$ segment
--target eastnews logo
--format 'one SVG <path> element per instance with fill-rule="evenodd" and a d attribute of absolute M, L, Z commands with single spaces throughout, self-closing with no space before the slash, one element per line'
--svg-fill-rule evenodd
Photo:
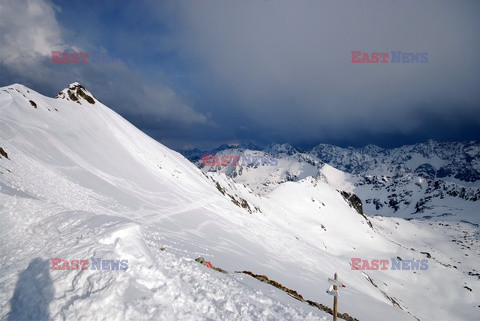
<path fill-rule="evenodd" d="M 351 258 L 351 270 L 387 270 L 391 260 L 391 269 L 392 270 L 428 270 L 428 259 L 416 260 L 403 260 L 397 257 L 390 260 L 380 259 L 367 260 L 363 260 L 360 258 Z"/>
<path fill-rule="evenodd" d="M 278 159 L 272 157 L 266 156 L 259 156 L 246 154 L 241 156 L 233 155 L 227 155 L 219 156 L 208 154 L 202 154 L 202 161 L 201 166 L 278 166 Z"/>
<path fill-rule="evenodd" d="M 88 270 L 89 268 L 92 270 L 121 270 L 126 271 L 128 268 L 128 260 L 104 260 L 100 258 L 92 258 L 90 262 L 90 260 L 80 260 L 76 259 L 68 260 L 63 260 L 60 258 L 51 258 L 52 264 L 51 270 Z"/>
<path fill-rule="evenodd" d="M 370 54 L 367 52 L 355 51 L 351 51 L 352 58 L 351 63 L 388 63 L 390 58 L 390 63 L 428 63 L 428 52 L 422 52 L 420 53 L 396 51 L 391 51 L 391 55 L 387 52 L 374 52 Z"/>
<path fill-rule="evenodd" d="M 117 54 L 113 55 L 103 53 L 93 52 L 88 53 L 86 52 L 74 52 L 70 53 L 58 51 L 51 51 L 52 57 L 51 63 L 86 63 L 90 62 L 97 63 L 119 63 L 121 62 L 126 63 L 127 59 L 122 55 Z"/>

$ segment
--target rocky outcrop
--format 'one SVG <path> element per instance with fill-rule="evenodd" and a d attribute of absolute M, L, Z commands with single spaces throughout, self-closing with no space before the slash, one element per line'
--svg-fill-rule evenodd
<path fill-rule="evenodd" d="M 0 147 L 0 155 L 6 158 L 7 159 L 9 159 L 8 155 L 2 147 Z"/>

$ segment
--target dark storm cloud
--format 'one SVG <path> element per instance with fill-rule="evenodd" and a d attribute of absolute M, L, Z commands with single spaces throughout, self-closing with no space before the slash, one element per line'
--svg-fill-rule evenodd
<path fill-rule="evenodd" d="M 114 1 L 100 2 L 82 9 L 82 15 L 75 14 L 83 3 L 74 1 L 68 6 L 59 0 L 54 7 L 50 2 L 30 1 L 42 5 L 48 14 L 46 31 L 35 47 L 48 48 L 60 40 L 71 48 L 80 46 L 125 52 L 131 58 L 129 64 L 67 68 L 50 65 L 41 59 L 34 65 L 30 74 L 7 59 L 13 50 L 2 50 L 2 85 L 6 79 L 59 89 L 75 80 L 82 82 L 97 96 L 148 133 L 173 147 L 214 144 L 239 141 L 250 141 L 262 144 L 275 141 L 309 144 L 324 142 L 359 145 L 370 143 L 394 145 L 432 138 L 444 140 L 480 138 L 480 94 L 477 88 L 480 81 L 480 21 L 476 16 L 480 9 L 480 3 L 473 1 L 313 1 L 145 1 L 125 4 Z M 428 63 L 419 64 L 351 64 L 353 50 L 371 53 L 396 51 L 428 53 Z M 4 22 L 1 34 L 12 34 L 22 39 L 29 39 L 29 33 L 10 27 Z M 3 35 L 2 42 L 17 48 Z M 34 19 L 26 24 L 46 25 Z M 80 34 L 77 29 L 83 23 L 85 27 Z"/>
<path fill-rule="evenodd" d="M 190 57 L 205 67 L 202 76 L 206 91 L 223 93 L 231 97 L 232 105 L 250 115 L 252 123 L 262 127 L 261 134 L 268 140 L 276 136 L 288 141 L 336 140 L 353 143 L 366 137 L 376 141 L 384 135 L 396 136 L 423 135 L 431 129 L 433 135 L 437 126 L 451 122 L 458 123 L 468 119 L 471 125 L 479 127 L 480 96 L 477 87 L 480 82 L 479 65 L 479 39 L 480 23 L 475 14 L 480 8 L 476 2 L 408 1 L 385 1 L 373 2 L 267 1 L 218 2 L 206 1 L 185 4 L 184 52 L 191 52 Z M 367 52 L 389 52 L 399 50 L 407 52 L 428 52 L 428 64 L 351 64 L 351 50 Z M 218 105 L 216 112 L 226 107 Z"/>

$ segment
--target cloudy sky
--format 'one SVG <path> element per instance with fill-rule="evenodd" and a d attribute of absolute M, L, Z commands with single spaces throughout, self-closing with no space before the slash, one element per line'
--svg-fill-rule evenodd
<path fill-rule="evenodd" d="M 79 81 L 99 99 L 157 140 L 175 149 L 190 147 L 208 148 L 224 143 L 252 142 L 263 146 L 272 142 L 288 142 L 298 146 L 310 146 L 320 143 L 360 146 L 372 144 L 388 147 L 432 139 L 445 140 L 480 139 L 480 1 L 322 1 L 318 0 L 198 1 L 155 1 L 0 0 L 0 86 L 21 83 L 51 97 L 72 82 Z M 89 63 L 52 63 L 52 51 L 90 53 Z M 352 50 L 364 53 L 385 52 L 390 55 L 387 63 L 352 63 Z M 407 53 L 426 53 L 427 63 L 392 63 L 392 50 Z M 95 63 L 92 59 L 99 57 L 122 57 L 121 62 Z"/>

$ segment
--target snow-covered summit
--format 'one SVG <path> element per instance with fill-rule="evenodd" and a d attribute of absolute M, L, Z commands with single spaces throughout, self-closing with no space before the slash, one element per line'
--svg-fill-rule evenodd
<path fill-rule="evenodd" d="M 267 153 L 269 153 L 273 155 L 281 155 L 279 154 L 292 155 L 298 153 L 298 150 L 290 144 L 286 143 L 281 144 L 273 143 L 263 150 Z"/>
<path fill-rule="evenodd" d="M 87 103 L 93 105 L 97 101 L 93 95 L 93 94 L 88 91 L 84 86 L 77 82 L 73 82 L 67 87 L 58 93 L 55 98 L 60 99 L 65 99 L 69 101 L 73 101 L 79 103 L 77 104 L 82 104 L 82 102 Z"/>

